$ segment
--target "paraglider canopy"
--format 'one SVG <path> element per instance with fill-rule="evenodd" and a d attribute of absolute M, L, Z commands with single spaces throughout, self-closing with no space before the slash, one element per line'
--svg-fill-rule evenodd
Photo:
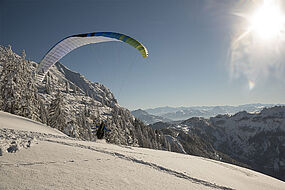
<path fill-rule="evenodd" d="M 138 50 L 143 56 L 145 59 L 148 55 L 148 52 L 146 48 L 143 44 L 136 40 L 126 35 L 118 33 L 110 32 L 95 32 L 91 33 L 81 34 L 74 35 L 67 37 L 59 42 L 53 47 L 51 48 L 41 61 L 38 67 L 37 72 L 37 82 L 42 82 L 42 79 L 43 81 L 45 75 L 51 67 L 52 66 L 63 57 L 70 52 L 75 49 L 88 44 L 89 44 L 112 41 L 119 41 L 124 42 L 129 44 Z"/>

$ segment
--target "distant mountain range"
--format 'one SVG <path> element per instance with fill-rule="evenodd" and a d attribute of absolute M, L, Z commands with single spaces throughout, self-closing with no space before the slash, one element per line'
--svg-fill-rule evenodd
<path fill-rule="evenodd" d="M 273 104 L 244 104 L 246 105 L 232 106 L 204 106 L 182 107 L 167 107 L 169 106 L 143 110 L 145 111 L 149 114 L 156 116 L 160 116 L 163 118 L 176 121 L 179 120 L 183 120 L 188 119 L 192 117 L 201 117 L 208 118 L 213 117 L 220 114 L 227 114 L 232 115 L 236 113 L 241 111 L 245 111 L 251 113 L 260 112 L 263 108 L 268 107 L 272 107 L 275 105 Z M 147 122 L 150 123 L 150 121 Z"/>

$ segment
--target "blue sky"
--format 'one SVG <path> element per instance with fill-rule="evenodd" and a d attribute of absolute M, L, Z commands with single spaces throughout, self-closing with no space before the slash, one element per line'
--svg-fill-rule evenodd
<path fill-rule="evenodd" d="M 59 61 L 67 67 L 84 75 L 91 81 L 99 82 L 110 88 L 121 105 L 130 109 L 147 108 L 162 106 L 226 105 L 234 105 L 252 103 L 285 103 L 284 90 L 285 92 L 284 77 L 276 77 L 270 74 L 265 77 L 259 77 L 255 87 L 251 91 L 248 87 L 248 77 L 241 75 L 235 78 L 230 76 L 230 63 L 229 55 L 233 34 L 242 21 L 232 14 L 240 5 L 239 1 L 231 0 L 131 0 L 0 0 L 0 44 L 6 46 L 10 43 L 14 51 L 18 53 L 24 48 L 29 59 L 39 62 L 46 52 L 56 43 L 65 37 L 74 34 L 101 31 L 110 31 L 123 33 L 135 38 L 144 44 L 148 48 L 149 57 L 144 60 L 137 50 L 127 44 L 116 42 L 112 42 L 90 45 L 75 50 Z"/>

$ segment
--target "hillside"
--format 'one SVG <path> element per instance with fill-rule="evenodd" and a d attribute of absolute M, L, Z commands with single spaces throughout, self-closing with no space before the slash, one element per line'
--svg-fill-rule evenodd
<path fill-rule="evenodd" d="M 265 189 L 280 190 L 285 188 L 285 183 L 271 177 L 246 169 L 232 165 L 199 157 L 165 151 L 154 150 L 127 146 L 121 146 L 109 144 L 103 141 L 92 142 L 88 141 L 82 141 L 71 138 L 54 129 L 27 119 L 0 111 L 0 131 L 1 137 L 0 146 L 3 154 L 0 158 L 0 189 L 115 189 L 256 189 L 260 190 Z M 8 147 L 16 145 L 19 148 L 13 153 L 6 152 L 7 143 Z M 31 140 L 30 146 L 22 146 L 23 142 Z"/>
<path fill-rule="evenodd" d="M 150 126 L 156 129 L 160 128 L 163 131 L 165 135 L 169 135 L 170 131 L 176 131 L 174 137 L 183 144 L 186 152 L 189 151 L 186 147 L 194 147 L 193 139 L 199 139 L 195 142 L 202 142 L 212 148 L 216 151 L 231 157 L 233 159 L 248 166 L 253 169 L 278 178 L 284 180 L 285 172 L 285 157 L 284 153 L 285 147 L 285 106 L 275 106 L 277 107 L 263 109 L 260 113 L 254 113 L 240 112 L 232 116 L 226 115 L 219 115 L 209 119 L 194 117 L 181 122 L 179 124 L 159 123 Z M 221 160 L 226 161 L 222 157 Z"/>

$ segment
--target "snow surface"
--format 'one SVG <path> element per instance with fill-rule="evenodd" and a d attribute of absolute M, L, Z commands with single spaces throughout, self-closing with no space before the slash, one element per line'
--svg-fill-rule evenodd
<path fill-rule="evenodd" d="M 2 112 L 0 112 L 0 146 L 3 154 L 0 158 L 0 189 L 172 189 L 256 189 L 260 190 L 265 189 L 285 189 L 285 183 L 281 181 L 265 175 L 247 169 L 224 163 L 199 157 L 176 153 L 149 149 L 108 144 L 104 141 L 91 142 L 72 139 L 53 129 L 39 123 L 27 119 Z M 18 149 L 15 153 L 9 153 L 5 150 L 8 142 L 11 146 L 17 145 Z M 21 146 L 21 142 L 25 141 L 31 139 L 30 144 Z"/>
<path fill-rule="evenodd" d="M 20 130 L 35 132 L 44 133 L 49 134 L 62 136 L 66 136 L 66 135 L 59 131 L 53 128 L 47 126 L 41 123 L 30 119 L 15 115 L 5 112 L 0 111 L 0 129 L 7 128 L 9 129 Z"/>

